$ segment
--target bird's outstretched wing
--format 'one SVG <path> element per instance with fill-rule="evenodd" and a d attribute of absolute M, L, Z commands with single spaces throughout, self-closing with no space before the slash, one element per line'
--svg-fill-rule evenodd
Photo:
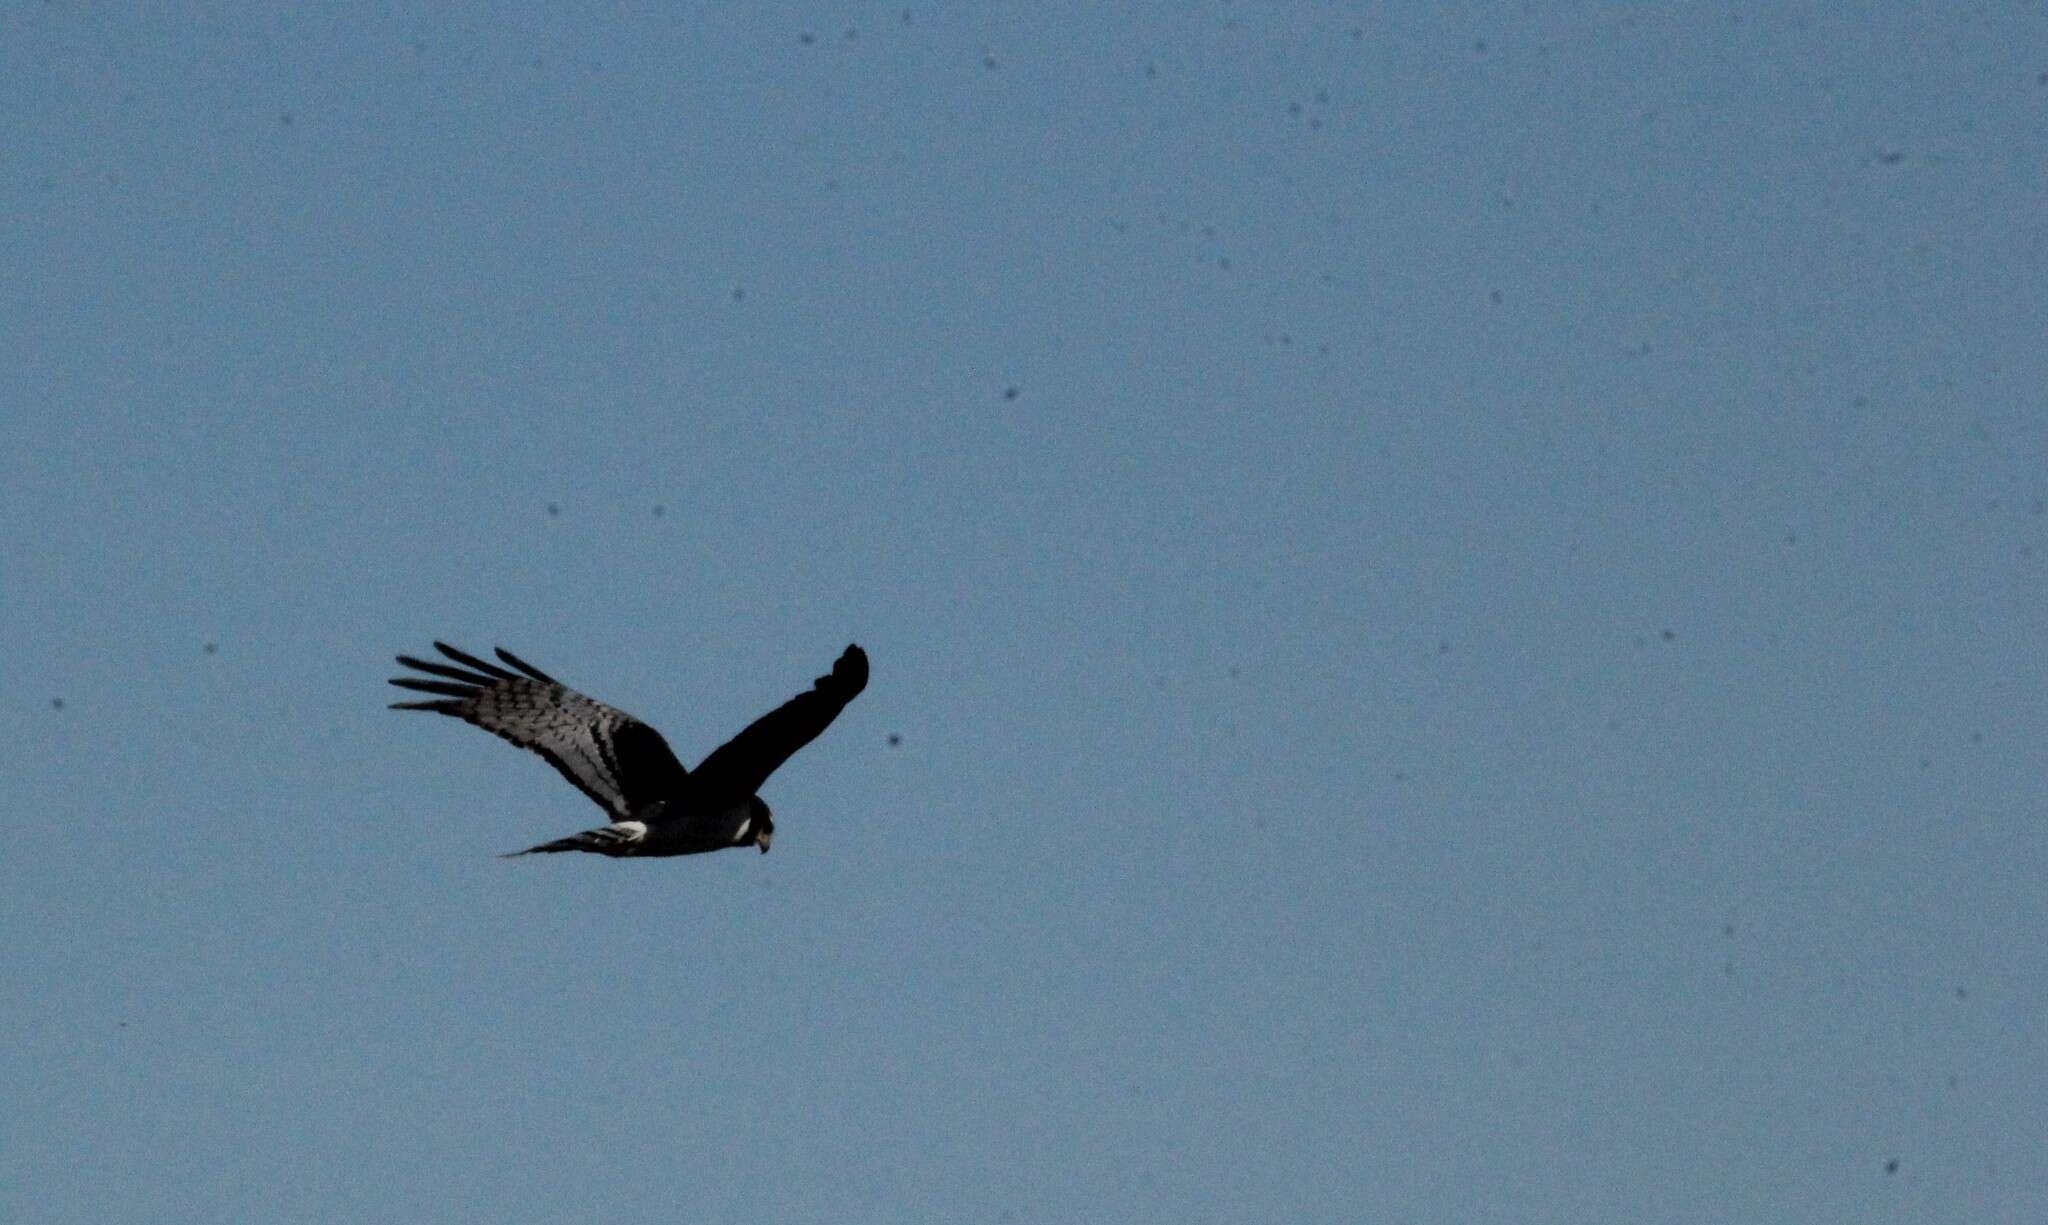
<path fill-rule="evenodd" d="M 812 688 L 763 716 L 705 758 L 690 779 L 695 795 L 715 801 L 736 802 L 753 795 L 767 778 L 793 754 L 817 737 L 866 686 L 869 672 L 868 658 L 858 645 L 849 645 L 828 675 L 818 679 Z"/>
<path fill-rule="evenodd" d="M 657 730 L 626 713 L 577 693 L 500 647 L 495 654 L 516 673 L 437 641 L 435 649 L 461 667 L 399 655 L 398 663 L 437 678 L 397 677 L 390 684 L 443 697 L 439 700 L 392 703 L 393 709 L 428 710 L 460 718 L 523 748 L 534 750 L 617 820 L 628 819 L 650 802 L 673 797 L 685 786 L 686 772 Z"/>

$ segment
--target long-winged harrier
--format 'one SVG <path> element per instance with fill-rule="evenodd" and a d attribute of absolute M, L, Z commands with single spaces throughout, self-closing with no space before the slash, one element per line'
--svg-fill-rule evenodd
<path fill-rule="evenodd" d="M 694 771 L 686 771 L 658 731 L 633 716 L 580 694 L 500 647 L 495 654 L 512 671 L 437 641 L 434 647 L 457 666 L 400 655 L 397 662 L 428 676 L 391 678 L 391 685 L 441 696 L 436 700 L 392 703 L 394 709 L 433 711 L 465 720 L 542 757 L 611 816 L 610 824 L 513 853 L 584 851 L 619 857 L 684 855 L 750 845 L 769 851 L 774 827 L 770 810 L 755 792 L 780 765 L 820 734 L 868 683 L 868 657 L 858 645 L 849 645 L 831 670 L 811 688 L 763 716 L 705 758 Z"/>

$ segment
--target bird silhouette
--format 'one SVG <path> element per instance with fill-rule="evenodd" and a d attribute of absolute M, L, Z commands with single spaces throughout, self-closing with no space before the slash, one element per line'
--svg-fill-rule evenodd
<path fill-rule="evenodd" d="M 501 647 L 494 664 L 436 640 L 434 648 L 452 664 L 398 655 L 398 663 L 425 675 L 390 678 L 394 686 L 438 696 L 434 700 L 391 703 L 393 709 L 431 711 L 459 718 L 540 755 L 613 818 L 606 825 L 506 855 L 579 851 L 624 858 L 683 855 L 751 845 L 767 853 L 775 830 L 771 812 L 756 792 L 775 770 L 824 731 L 868 682 L 869 660 L 859 645 L 848 645 L 831 670 L 809 689 L 759 718 L 688 772 L 658 731 L 638 718 L 579 693 Z"/>

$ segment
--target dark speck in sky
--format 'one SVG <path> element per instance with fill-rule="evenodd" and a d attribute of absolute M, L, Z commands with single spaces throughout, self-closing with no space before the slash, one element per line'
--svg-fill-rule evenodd
<path fill-rule="evenodd" d="M 1900 151 L 1886 151 L 1879 155 L 1879 161 L 1886 165 L 1896 165 L 1902 162 L 1905 155 Z"/>
<path fill-rule="evenodd" d="M 887 735 L 886 740 L 889 746 L 896 747 L 902 744 L 902 736 L 898 733 L 891 732 Z"/>
<path fill-rule="evenodd" d="M 1004 401 L 1013 401 L 1017 399 L 1021 393 L 1019 387 L 1013 385 L 1006 388 L 1003 394 Z"/>
<path fill-rule="evenodd" d="M 547 504 L 547 512 L 549 516 L 554 517 L 559 516 L 560 512 L 560 506 L 556 503 L 551 502 Z"/>
<path fill-rule="evenodd" d="M 53 697 L 49 700 L 52 710 L 63 710 L 65 705 L 63 697 Z"/>
<path fill-rule="evenodd" d="M 983 56 L 983 65 L 985 69 L 992 71 L 997 68 L 997 60 L 992 54 Z"/>
<path fill-rule="evenodd" d="M 800 33 L 798 37 L 800 44 L 807 46 L 814 44 L 816 40 L 815 34 L 809 31 L 805 31 Z"/>
<path fill-rule="evenodd" d="M 1887 1175 L 1896 1174 L 1900 1167 L 1900 1161 L 1896 1158 L 1890 1158 L 1884 1164 L 1884 1171 Z"/>
<path fill-rule="evenodd" d="M 1676 634 L 1672 629 L 1667 628 L 1660 631 L 1660 638 L 1667 643 L 1675 640 Z"/>
<path fill-rule="evenodd" d="M 204 654 L 211 656 L 218 654 L 218 644 L 213 642 L 206 642 L 203 647 Z"/>
<path fill-rule="evenodd" d="M 652 511 L 655 518 L 662 518 L 665 514 L 665 504 L 658 503 L 653 506 Z"/>

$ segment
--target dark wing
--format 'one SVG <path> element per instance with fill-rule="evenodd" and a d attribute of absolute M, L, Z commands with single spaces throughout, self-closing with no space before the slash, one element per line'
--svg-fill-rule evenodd
<path fill-rule="evenodd" d="M 648 803 L 675 796 L 685 784 L 686 772 L 658 731 L 630 715 L 577 693 L 500 647 L 495 654 L 517 674 L 436 641 L 436 650 L 463 668 L 399 655 L 400 664 L 444 680 L 409 677 L 391 678 L 391 685 L 444 696 L 441 700 L 392 703 L 394 709 L 433 711 L 465 720 L 519 746 L 537 752 L 573 784 L 619 820 L 628 819 Z"/>
<path fill-rule="evenodd" d="M 866 687 L 869 671 L 868 659 L 860 647 L 849 644 L 828 675 L 818 679 L 812 689 L 797 696 L 762 717 L 704 759 L 690 779 L 697 796 L 717 802 L 736 802 L 754 794 L 769 776 L 791 756 L 822 733 L 850 701 Z"/>

